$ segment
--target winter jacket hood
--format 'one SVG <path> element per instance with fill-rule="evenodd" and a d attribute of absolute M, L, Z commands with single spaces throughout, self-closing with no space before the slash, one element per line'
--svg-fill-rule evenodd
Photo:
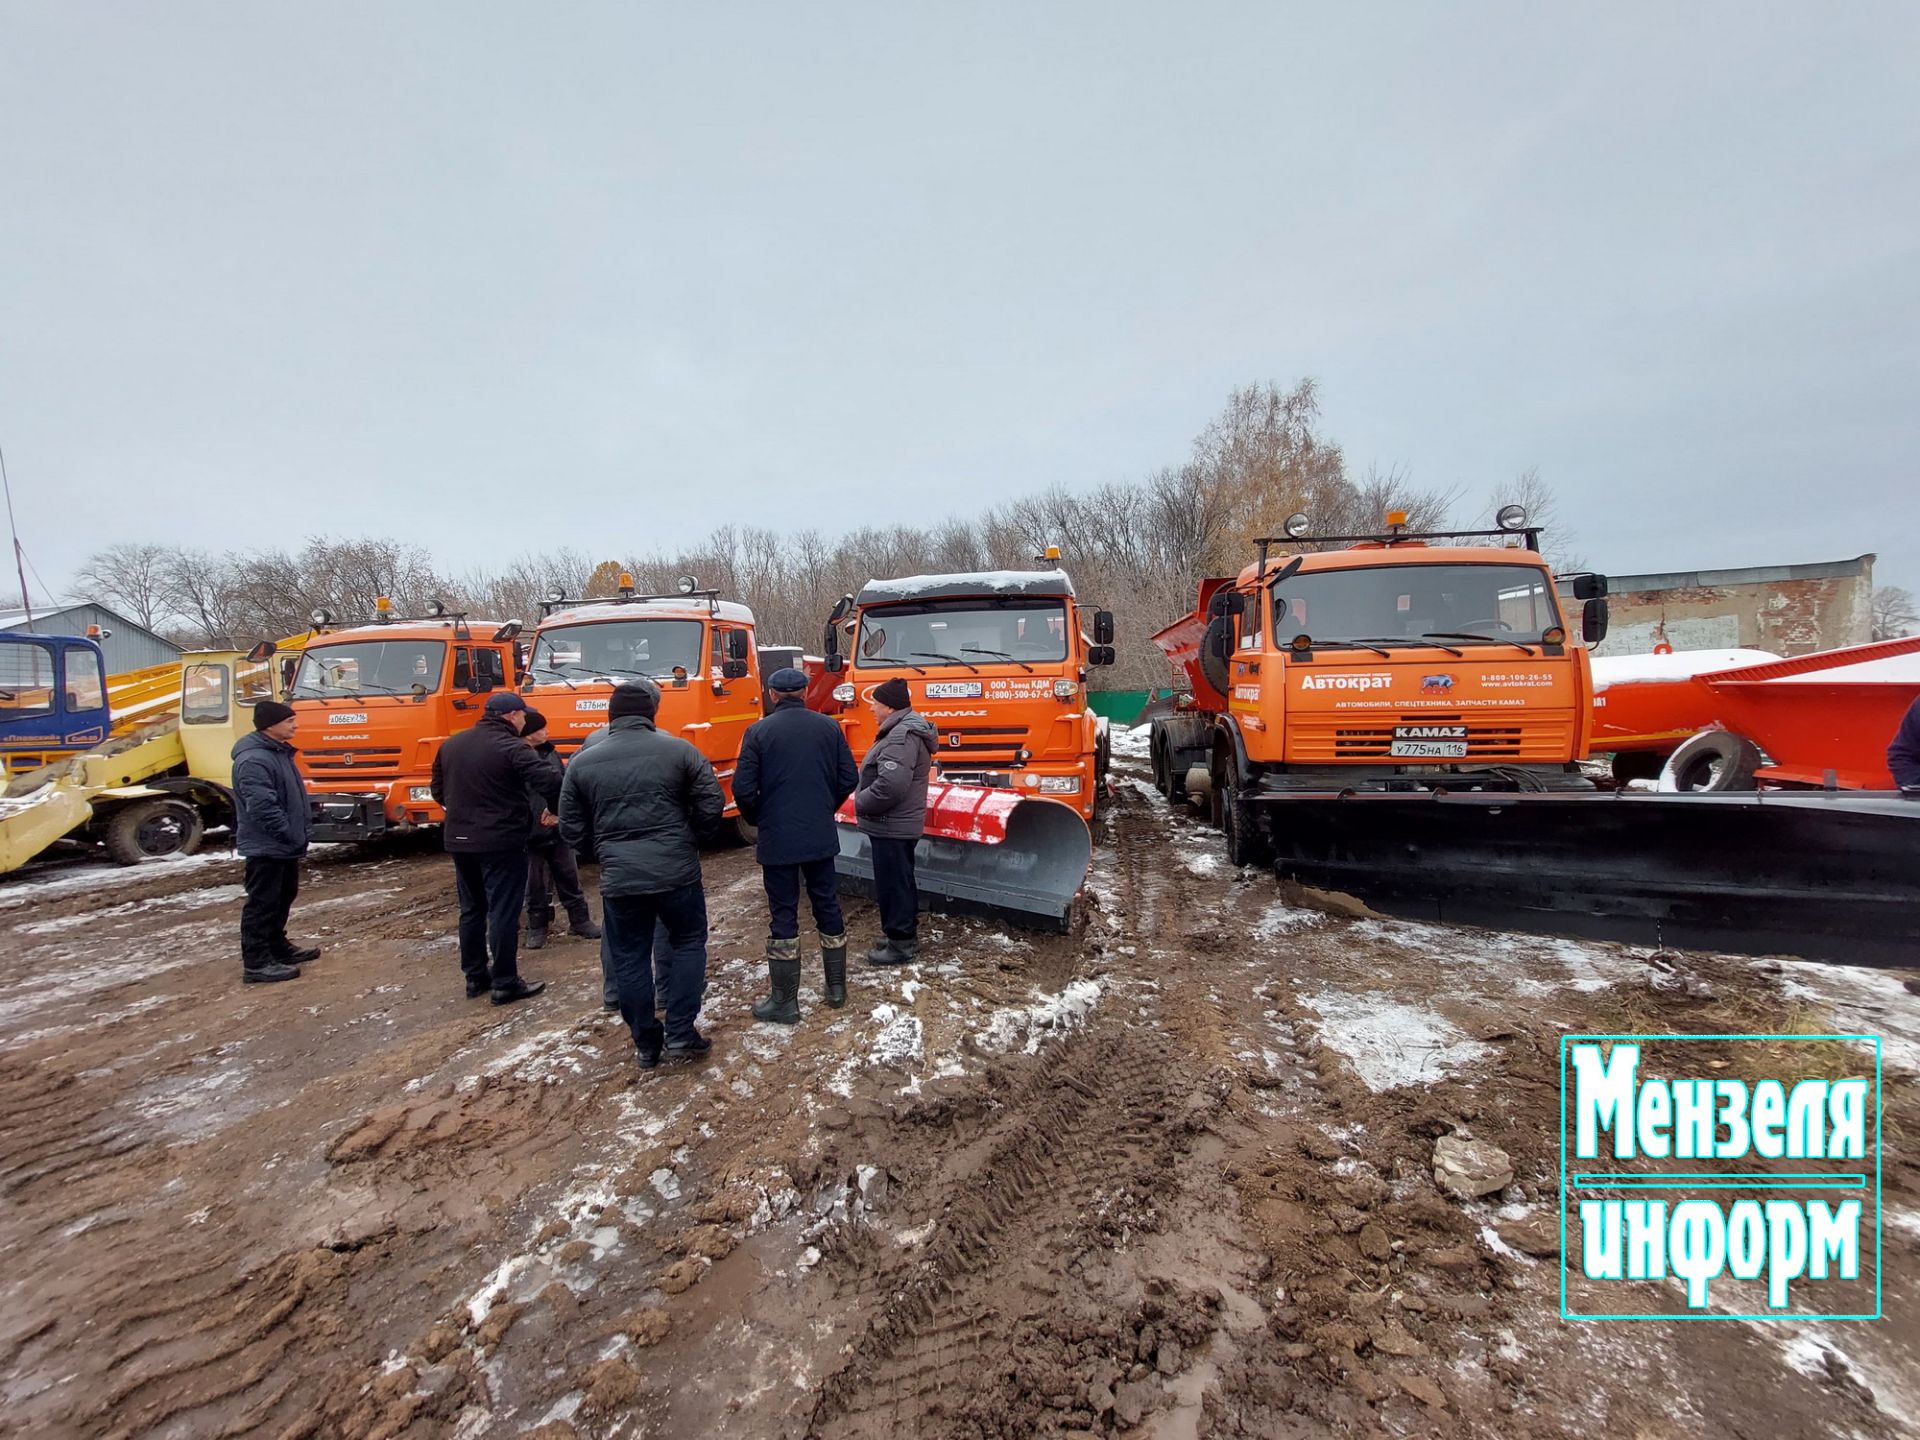
<path fill-rule="evenodd" d="M 839 851 L 835 812 L 856 787 L 858 771 L 841 727 L 827 715 L 808 709 L 798 695 L 783 699 L 746 732 L 733 779 L 733 793 L 743 818 L 758 826 L 756 857 L 763 866 L 792 865 L 832 858 Z"/>
<path fill-rule="evenodd" d="M 927 786 L 938 735 L 929 721 L 913 710 L 897 711 L 883 723 L 860 768 L 854 803 L 860 831 L 883 838 L 916 838 L 924 832 Z"/>
<path fill-rule="evenodd" d="M 294 747 L 257 731 L 241 737 L 231 749 L 236 818 L 234 847 L 241 856 L 251 858 L 295 859 L 306 853 L 309 841 L 310 807 L 304 782 L 297 768 Z"/>
<path fill-rule="evenodd" d="M 626 715 L 612 723 L 604 740 L 578 753 L 566 769 L 560 797 L 560 839 L 571 848 L 594 856 L 600 864 L 600 890 L 603 896 L 658 894 L 700 880 L 698 844 L 719 828 L 726 803 L 711 766 L 695 747 L 681 738 L 660 733 L 651 719 Z"/>

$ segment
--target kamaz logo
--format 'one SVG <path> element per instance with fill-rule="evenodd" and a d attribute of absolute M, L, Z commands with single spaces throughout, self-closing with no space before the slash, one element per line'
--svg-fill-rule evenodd
<path fill-rule="evenodd" d="M 1378 673 L 1351 675 L 1307 675 L 1302 678 L 1302 688 L 1306 690 L 1370 690 L 1391 688 L 1391 674 Z"/>
<path fill-rule="evenodd" d="M 1394 739 L 1427 740 L 1459 740 L 1469 738 L 1466 725 L 1407 725 L 1394 727 Z"/>

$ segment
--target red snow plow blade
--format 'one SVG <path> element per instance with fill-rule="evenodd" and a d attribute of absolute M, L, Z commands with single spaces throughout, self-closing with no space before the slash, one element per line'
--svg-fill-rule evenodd
<path fill-rule="evenodd" d="M 929 784 L 925 834 L 916 848 L 916 882 L 924 902 L 933 910 L 1005 919 L 1029 929 L 1064 931 L 1070 927 L 1073 906 L 1084 884 L 1091 856 L 1091 835 L 1087 825 L 1070 806 L 1050 800 L 1024 797 L 1010 790 L 934 782 Z M 873 894 L 872 847 L 867 837 L 856 829 L 851 800 L 840 811 L 838 874 L 843 891 L 863 895 Z"/>

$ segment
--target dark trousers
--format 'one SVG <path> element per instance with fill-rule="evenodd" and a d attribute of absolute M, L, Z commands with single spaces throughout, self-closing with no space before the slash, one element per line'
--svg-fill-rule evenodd
<path fill-rule="evenodd" d="M 556 895 L 571 924 L 577 926 L 591 920 L 591 912 L 581 885 L 577 861 L 572 850 L 563 844 L 532 845 L 528 852 L 527 897 L 527 915 L 530 928 L 545 930 L 553 919 L 553 901 Z"/>
<path fill-rule="evenodd" d="M 247 856 L 244 866 L 245 900 L 241 917 L 241 944 L 243 963 L 247 968 L 258 968 L 281 959 L 292 951 L 286 931 L 287 922 L 299 888 L 299 860 Z"/>
<path fill-rule="evenodd" d="M 667 979 L 671 966 L 672 946 L 664 923 L 656 921 L 651 951 L 655 977 L 656 1003 L 666 993 Z M 610 943 L 604 927 L 599 949 L 603 984 L 603 1005 L 618 1007 L 618 991 Z M 704 997 L 704 967 L 701 996 Z"/>
<path fill-rule="evenodd" d="M 657 1049 L 662 1042 L 662 1027 L 656 1016 L 654 941 L 656 925 L 664 925 L 670 950 L 664 980 L 666 1008 L 665 1039 L 687 1039 L 693 1031 L 705 988 L 707 915 L 703 886 L 696 882 L 665 892 L 628 896 L 603 896 L 603 922 L 622 1015 L 638 1048 Z"/>
<path fill-rule="evenodd" d="M 528 875 L 528 851 L 524 847 L 501 851 L 453 854 L 459 901 L 459 938 L 461 966 L 470 982 L 489 982 L 496 986 L 516 977 L 521 908 L 525 898 Z"/>
<path fill-rule="evenodd" d="M 770 917 L 769 937 L 773 939 L 798 938 L 798 910 L 800 890 L 804 886 L 816 926 L 822 936 L 844 936 L 844 921 L 838 897 L 834 856 L 818 860 L 790 865 L 763 866 L 763 882 L 768 901 Z"/>
<path fill-rule="evenodd" d="M 872 851 L 876 900 L 884 934 L 891 940 L 912 942 L 917 938 L 918 895 L 915 878 L 915 850 L 919 840 L 869 836 Z"/>

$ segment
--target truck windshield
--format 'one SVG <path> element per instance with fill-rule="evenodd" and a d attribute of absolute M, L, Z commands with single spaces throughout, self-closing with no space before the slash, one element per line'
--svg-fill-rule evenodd
<path fill-rule="evenodd" d="M 1546 570 L 1505 564 L 1400 564 L 1298 573 L 1277 586 L 1274 603 L 1274 643 L 1281 648 L 1303 633 L 1315 642 L 1419 640 L 1440 635 L 1453 645 L 1472 645 L 1482 636 L 1488 644 L 1540 640 L 1543 630 L 1561 623 Z"/>
<path fill-rule="evenodd" d="M 443 641 L 393 639 L 355 641 L 308 647 L 303 653 L 289 692 L 289 700 L 377 694 L 412 695 L 417 685 L 430 694 L 439 688 L 447 647 Z"/>
<path fill-rule="evenodd" d="M 652 678 L 670 678 L 677 667 L 689 674 L 702 674 L 702 622 L 694 619 L 590 622 L 542 629 L 534 640 L 529 669 L 535 682 L 558 683 L 597 677 L 615 679 L 635 675 Z"/>
<path fill-rule="evenodd" d="M 1040 663 L 1064 661 L 1068 655 L 1067 612 L 1063 600 L 1046 598 L 1008 597 L 900 604 L 868 608 L 862 613 L 856 645 L 856 664 L 862 668 L 909 666 L 931 669 L 946 665 L 979 666 L 1015 662 Z"/>

